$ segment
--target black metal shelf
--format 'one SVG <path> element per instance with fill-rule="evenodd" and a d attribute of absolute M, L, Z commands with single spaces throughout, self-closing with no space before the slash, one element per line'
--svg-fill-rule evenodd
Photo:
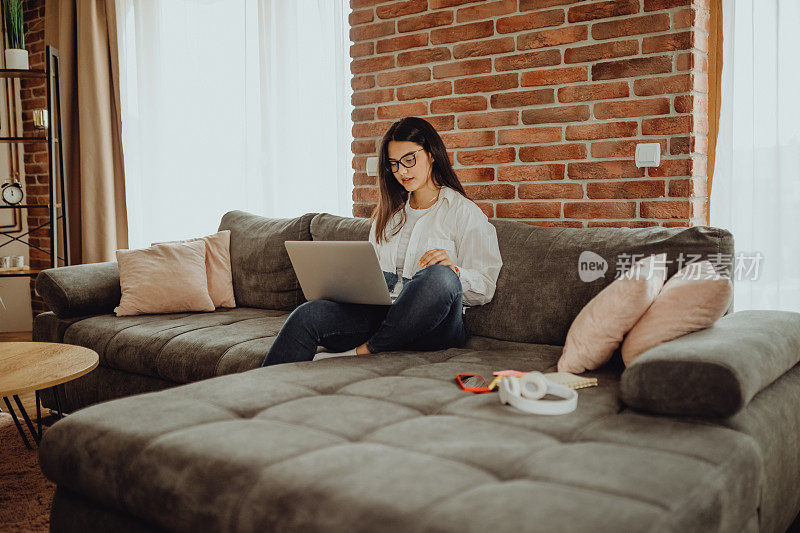
<path fill-rule="evenodd" d="M 46 88 L 48 123 L 47 129 L 38 135 L 0 137 L 0 143 L 46 143 L 48 155 L 49 202 L 45 204 L 0 205 L 0 209 L 48 209 L 48 217 L 40 217 L 44 222 L 22 234 L 0 232 L 0 234 L 12 240 L 0 244 L 0 248 L 14 242 L 19 242 L 50 256 L 50 268 L 59 267 L 59 259 L 66 265 L 71 265 L 67 196 L 67 183 L 62 149 L 59 142 L 62 135 L 62 113 L 60 79 L 60 59 L 58 50 L 48 45 L 46 49 L 46 62 L 45 69 L 28 70 L 8 69 L 0 69 L 0 79 L 26 78 L 31 79 L 44 79 Z M 43 229 L 49 233 L 50 249 L 43 249 L 21 238 Z M 0 272 L 0 277 L 17 277 L 37 275 L 43 269 L 30 269 L 26 271 L 8 272 Z"/>

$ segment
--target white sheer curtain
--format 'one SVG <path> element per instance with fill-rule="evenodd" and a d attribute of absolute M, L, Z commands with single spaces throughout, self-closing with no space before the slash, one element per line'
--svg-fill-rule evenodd
<path fill-rule="evenodd" d="M 348 216 L 352 215 L 351 122 L 349 75 L 349 41 L 345 0 L 117 0 L 123 132 L 130 244 L 131 248 L 144 247 L 155 241 L 186 238 L 215 232 L 224 212 L 238 209 L 273 217 L 292 217 L 308 212 L 326 212 Z"/>
<path fill-rule="evenodd" d="M 261 15 L 259 24 L 262 55 L 261 70 L 265 90 L 262 94 L 263 107 L 268 110 L 262 122 L 263 128 L 265 161 L 264 172 L 268 179 L 268 212 L 276 216 L 287 217 L 314 211 L 352 216 L 352 139 L 350 71 L 349 4 L 348 0 L 270 0 L 261 2 Z"/>
<path fill-rule="evenodd" d="M 797 55 L 800 50 L 800 2 L 796 0 L 726 0 L 723 4 L 723 63 L 720 125 L 710 206 L 712 225 L 728 229 L 733 233 L 737 252 L 746 258 L 762 257 L 757 275 L 735 280 L 734 304 L 736 309 L 776 309 L 800 311 L 800 239 L 796 236 L 800 222 L 800 98 L 800 72 Z"/>

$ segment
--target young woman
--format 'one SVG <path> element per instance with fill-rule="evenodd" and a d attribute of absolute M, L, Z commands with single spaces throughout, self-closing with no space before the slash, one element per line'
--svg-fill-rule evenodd
<path fill-rule="evenodd" d="M 402 282 L 402 288 L 392 306 L 342 303 L 324 299 L 306 302 L 296 308 L 288 317 L 264 361 L 262 366 L 323 358 L 329 354 L 315 354 L 321 345 L 334 355 L 359 355 L 406 349 L 426 351 L 464 346 L 469 335 L 463 322 L 464 306 L 481 305 L 492 300 L 502 263 L 495 229 L 481 209 L 467 197 L 452 167 L 442 140 L 434 128 L 422 118 L 408 117 L 393 124 L 382 139 L 379 155 L 379 204 L 372 215 L 369 241 L 373 243 L 389 289 L 395 291 Z"/>

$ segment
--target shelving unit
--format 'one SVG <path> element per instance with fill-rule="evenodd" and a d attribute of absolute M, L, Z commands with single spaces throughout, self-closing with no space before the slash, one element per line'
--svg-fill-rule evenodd
<path fill-rule="evenodd" d="M 46 51 L 46 70 L 32 70 L 0 69 L 0 79 L 9 78 L 25 79 L 40 78 L 46 81 L 48 123 L 45 135 L 12 136 L 0 137 L 0 143 L 32 143 L 47 142 L 50 201 L 46 204 L 28 204 L 8 205 L 0 200 L 0 209 L 48 209 L 47 221 L 21 235 L 14 235 L 20 232 L 6 232 L 0 231 L 1 235 L 12 239 L 0 245 L 0 256 L 4 246 L 13 242 L 20 242 L 49 255 L 52 268 L 71 264 L 66 178 L 60 140 L 62 136 L 62 123 L 59 72 L 60 62 L 58 50 L 48 45 Z M 49 229 L 50 243 L 50 250 L 45 250 L 22 239 L 37 231 L 45 229 Z M 12 277 L 35 276 L 43 269 L 30 269 L 26 271 L 0 271 L 0 277 Z M 59 220 L 63 242 L 59 238 Z M 59 254 L 59 246 L 63 255 Z"/>

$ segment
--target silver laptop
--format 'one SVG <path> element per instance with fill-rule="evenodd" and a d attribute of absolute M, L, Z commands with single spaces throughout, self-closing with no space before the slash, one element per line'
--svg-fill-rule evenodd
<path fill-rule="evenodd" d="M 389 292 L 374 246 L 368 241 L 285 241 L 285 246 L 306 299 L 310 301 L 320 299 L 327 299 L 340 302 L 381 305 L 391 305 L 397 297 Z"/>

